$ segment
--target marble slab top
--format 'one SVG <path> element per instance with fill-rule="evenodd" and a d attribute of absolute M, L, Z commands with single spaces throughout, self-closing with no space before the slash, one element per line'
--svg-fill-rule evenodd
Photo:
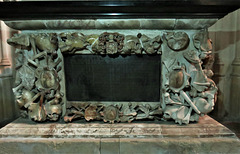
<path fill-rule="evenodd" d="M 124 29 L 122 30 L 130 29 L 163 30 L 175 30 L 182 29 L 186 30 L 191 29 L 189 30 L 203 29 L 207 28 L 213 25 L 219 19 L 215 18 L 211 18 L 213 19 L 72 19 L 66 20 L 68 19 L 62 20 L 28 20 L 4 21 L 6 25 L 7 25 L 12 28 L 18 30 L 53 30 L 76 29 L 80 30 L 89 29 L 99 29 L 99 30 L 103 29 L 107 30 L 114 29 Z"/>
<path fill-rule="evenodd" d="M 172 122 L 159 122 L 161 121 L 142 123 L 143 122 L 133 123 L 117 123 L 111 124 L 100 122 L 85 122 L 84 120 L 76 121 L 69 123 L 50 122 L 44 123 L 36 123 L 31 121 L 27 119 L 20 118 L 0 129 L 0 138 L 167 138 L 192 138 L 225 137 L 235 137 L 234 133 L 224 126 L 208 116 L 203 116 L 205 117 L 201 117 L 198 123 L 192 123 L 188 125 L 179 125 Z"/>

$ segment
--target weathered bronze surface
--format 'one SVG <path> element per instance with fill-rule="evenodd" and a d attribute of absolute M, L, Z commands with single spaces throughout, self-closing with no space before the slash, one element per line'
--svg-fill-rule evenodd
<path fill-rule="evenodd" d="M 159 55 L 152 56 L 144 55 L 139 56 L 135 55 L 121 56 L 112 57 L 107 55 L 108 56 L 90 55 L 64 55 L 64 63 L 66 83 L 66 95 L 69 101 L 135 101 L 139 102 L 143 101 L 148 102 L 160 102 L 160 95 L 159 91 L 160 87 L 160 80 L 161 63 L 160 65 L 161 56 Z"/>

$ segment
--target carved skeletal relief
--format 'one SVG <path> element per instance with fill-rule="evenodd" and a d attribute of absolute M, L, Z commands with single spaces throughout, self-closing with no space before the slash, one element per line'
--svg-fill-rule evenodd
<path fill-rule="evenodd" d="M 189 39 L 188 35 L 184 32 L 167 32 L 165 36 L 165 39 L 166 37 L 168 47 L 174 51 L 180 51 L 188 47 L 189 43 Z"/>
<path fill-rule="evenodd" d="M 102 103 L 93 102 L 93 103 L 86 102 L 80 103 L 74 102 L 70 102 L 70 104 L 68 108 L 66 116 L 65 115 L 64 120 L 65 122 L 69 122 L 75 119 L 79 119 L 84 118 L 88 121 L 95 120 L 102 120 L 105 122 L 113 123 L 116 122 L 132 122 L 133 120 L 148 119 L 154 119 L 158 120 L 161 118 L 162 114 L 162 110 L 160 106 L 161 105 L 157 103 L 149 104 L 151 103 L 138 102 L 134 102 L 124 103 L 116 102 L 113 104 L 109 104 L 109 105 Z"/>
<path fill-rule="evenodd" d="M 165 51 L 163 57 L 163 61 L 164 65 L 163 72 L 167 72 L 166 78 L 163 79 L 163 100 L 164 100 L 162 105 L 164 113 L 163 118 L 164 120 L 173 119 L 180 124 L 185 123 L 186 125 L 190 121 L 198 121 L 199 116 L 206 114 L 213 110 L 214 105 L 216 97 L 217 89 L 216 85 L 210 78 L 213 74 L 209 67 L 210 63 L 206 64 L 204 71 L 202 67 L 203 65 L 203 60 L 210 60 L 212 64 L 211 45 L 210 40 L 208 39 L 206 31 L 201 31 L 194 34 L 193 35 L 192 43 L 187 43 L 188 37 L 186 33 L 180 37 L 184 40 L 180 41 L 179 38 L 179 34 L 175 41 L 182 42 L 174 48 L 169 44 L 169 39 L 167 38 L 174 39 L 177 35 L 173 33 L 167 33 L 166 39 L 168 47 L 174 51 L 174 50 L 178 49 L 178 52 L 176 56 L 171 58 L 165 58 L 174 54 L 171 50 Z"/>
<path fill-rule="evenodd" d="M 13 90 L 17 101 L 21 109 L 23 114 L 27 114 L 29 118 L 35 121 L 43 121 L 47 120 L 56 121 L 58 120 L 62 113 L 62 106 L 63 102 L 62 98 L 64 94 L 61 92 L 61 88 L 60 83 L 61 79 L 58 74 L 58 73 L 62 68 L 60 64 L 62 60 L 57 54 L 57 46 L 56 35 L 51 33 L 52 34 L 24 34 L 16 35 L 12 38 L 8 40 L 8 43 L 18 48 L 16 51 L 18 53 L 17 62 L 19 62 L 16 67 L 17 71 L 16 78 L 16 86 Z"/>
<path fill-rule="evenodd" d="M 86 50 L 93 54 L 133 54 L 131 53 L 140 54 L 145 53 L 149 54 L 153 54 L 159 52 L 160 52 L 161 43 L 162 41 L 160 35 L 157 36 L 153 38 L 151 38 L 145 35 L 140 33 L 135 36 L 133 35 L 125 35 L 117 33 L 108 33 L 106 32 L 99 35 L 95 34 L 89 35 L 85 35 L 81 33 L 60 33 L 59 35 L 59 39 L 60 37 L 58 44 L 60 49 L 62 53 L 68 52 L 69 53 L 86 53 Z"/>
<path fill-rule="evenodd" d="M 44 121 L 49 120 L 56 121 L 63 117 L 65 122 L 70 122 L 76 119 L 85 119 L 86 121 L 99 120 L 112 123 L 117 122 L 131 122 L 134 120 L 142 120 L 146 119 L 159 120 L 168 120 L 173 119 L 176 123 L 183 124 L 187 124 L 191 121 L 198 121 L 199 116 L 206 114 L 213 110 L 216 99 L 217 88 L 214 82 L 210 79 L 213 75 L 211 68 L 214 59 L 211 53 L 211 42 L 208 38 L 206 30 L 201 31 L 190 32 L 176 31 L 164 31 L 154 36 L 150 36 L 139 33 L 135 35 L 129 35 L 121 34 L 116 32 L 112 33 L 106 32 L 99 34 L 92 34 L 88 35 L 80 32 L 48 33 L 24 33 L 16 35 L 8 39 L 8 43 L 16 47 L 17 58 L 16 59 L 16 76 L 15 87 L 13 91 L 24 116 L 28 117 L 35 121 Z M 68 102 L 65 96 L 63 66 L 62 54 L 162 54 L 161 60 L 162 64 L 161 77 L 161 100 L 158 102 L 113 102 L 108 103 L 92 102 Z"/>

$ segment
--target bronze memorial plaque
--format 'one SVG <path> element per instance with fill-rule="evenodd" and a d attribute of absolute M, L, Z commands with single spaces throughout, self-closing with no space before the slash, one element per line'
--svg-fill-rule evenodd
<path fill-rule="evenodd" d="M 67 99 L 70 101 L 143 101 L 160 102 L 160 76 L 161 68 L 160 63 L 161 55 L 139 55 L 117 56 L 113 57 L 97 55 L 65 55 L 64 58 L 65 75 L 66 79 L 66 85 Z"/>

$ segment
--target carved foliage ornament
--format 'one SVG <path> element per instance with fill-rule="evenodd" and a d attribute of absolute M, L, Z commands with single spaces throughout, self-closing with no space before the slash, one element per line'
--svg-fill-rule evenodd
<path fill-rule="evenodd" d="M 43 121 L 48 120 L 57 121 L 63 115 L 64 121 L 69 122 L 75 119 L 79 119 L 83 118 L 87 121 L 96 120 L 101 120 L 112 123 L 117 122 L 130 122 L 134 120 L 149 119 L 165 120 L 174 119 L 176 123 L 182 124 L 186 124 L 190 121 L 197 121 L 199 116 L 206 114 L 213 109 L 216 98 L 217 88 L 214 82 L 210 78 L 213 74 L 210 69 L 212 64 L 211 45 L 211 41 L 208 39 L 206 31 L 200 31 L 193 35 L 191 41 L 187 33 L 178 31 L 179 32 L 167 32 L 162 36 L 158 35 L 154 37 L 150 37 L 140 33 L 136 35 L 125 35 L 117 33 L 107 33 L 86 35 L 76 32 L 72 33 L 68 32 L 64 33 L 40 33 L 32 34 L 24 33 L 16 35 L 8 39 L 8 43 L 18 48 L 16 52 L 18 56 L 16 60 L 16 67 L 17 71 L 14 92 L 17 102 L 22 110 L 23 115 L 35 121 Z M 62 57 L 61 53 L 76 53 L 107 54 L 162 54 L 163 64 L 167 67 L 162 67 L 162 76 L 164 76 L 162 87 L 162 102 L 156 105 L 149 103 L 142 103 L 138 102 L 128 103 L 112 103 L 108 105 L 99 103 L 80 103 L 68 102 L 67 107 L 63 106 L 66 102 L 62 85 L 64 84 L 61 73 L 62 67 Z M 203 59 L 211 62 L 205 63 L 202 62 Z M 166 51 L 161 50 L 163 45 Z M 204 64 L 204 69 L 201 68 Z M 66 114 L 64 111 L 66 107 Z"/>

